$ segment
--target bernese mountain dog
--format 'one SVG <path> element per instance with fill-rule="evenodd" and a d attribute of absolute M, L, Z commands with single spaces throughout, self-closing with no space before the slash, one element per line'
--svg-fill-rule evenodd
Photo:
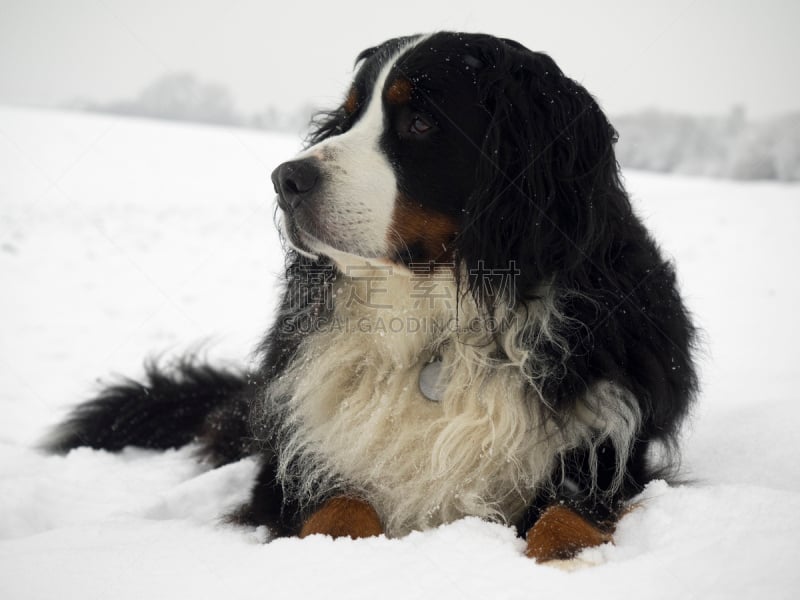
<path fill-rule="evenodd" d="M 678 291 L 674 271 L 631 208 L 614 155 L 615 132 L 593 97 L 546 56 L 510 40 L 485 35 L 444 32 L 393 39 L 360 53 L 353 82 L 340 106 L 315 118 L 307 149 L 272 172 L 287 258 L 283 296 L 275 323 L 260 346 L 258 368 L 245 372 L 217 369 L 188 358 L 169 368 L 149 365 L 145 382 L 121 381 L 80 407 L 49 437 L 48 448 L 63 452 L 79 446 L 117 450 L 129 445 L 162 449 L 194 443 L 202 459 L 216 466 L 256 455 L 261 466 L 248 502 L 228 518 L 237 523 L 268 526 L 273 536 L 398 536 L 472 516 L 512 525 L 527 539 L 527 554 L 539 561 L 572 557 L 583 548 L 610 541 L 616 520 L 648 481 L 674 467 L 676 436 L 698 387 L 692 359 L 694 329 Z"/>

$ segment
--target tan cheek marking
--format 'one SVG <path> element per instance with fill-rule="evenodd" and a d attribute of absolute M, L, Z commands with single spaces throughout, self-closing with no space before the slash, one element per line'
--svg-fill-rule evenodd
<path fill-rule="evenodd" d="M 450 262 L 453 257 L 452 241 L 458 235 L 458 222 L 452 217 L 426 208 L 400 194 L 396 200 L 392 221 L 392 228 L 389 234 L 389 246 L 397 252 L 413 245 L 423 245 L 427 260 L 439 262 Z"/>
<path fill-rule="evenodd" d="M 403 104 L 408 102 L 411 98 L 412 86 L 411 82 L 404 77 L 399 77 L 389 87 L 386 92 L 386 101 L 391 104 Z"/>
<path fill-rule="evenodd" d="M 528 532 L 526 538 L 527 544 L 526 555 L 534 559 L 538 562 L 572 558 L 585 548 L 596 546 L 612 541 L 611 533 L 602 530 L 588 521 L 572 510 L 564 506 L 556 505 L 547 509 Z"/>
<path fill-rule="evenodd" d="M 300 539 L 315 534 L 329 535 L 335 538 L 340 537 L 350 537 L 354 539 L 381 535 L 383 531 L 377 512 L 370 504 L 361 499 L 341 496 L 330 499 L 317 511 L 306 520 L 299 535 Z"/>
<path fill-rule="evenodd" d="M 344 106 L 345 111 L 349 114 L 353 114 L 357 110 L 358 106 L 358 95 L 355 86 L 352 86 L 349 91 L 348 95 L 345 101 Z"/>

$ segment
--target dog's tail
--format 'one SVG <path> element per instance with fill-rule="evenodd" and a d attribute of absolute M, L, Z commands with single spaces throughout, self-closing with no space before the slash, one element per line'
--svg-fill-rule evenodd
<path fill-rule="evenodd" d="M 184 359 L 166 370 L 153 363 L 146 364 L 146 374 L 143 382 L 126 379 L 101 391 L 95 398 L 76 407 L 63 423 L 57 426 L 42 443 L 43 448 L 53 452 L 64 453 L 81 446 L 114 451 L 130 446 L 152 449 L 178 448 L 195 441 L 200 443 L 199 452 L 210 462 L 218 466 L 252 454 L 252 437 L 249 433 L 249 404 L 252 393 L 245 374 L 199 364 L 192 359 Z"/>

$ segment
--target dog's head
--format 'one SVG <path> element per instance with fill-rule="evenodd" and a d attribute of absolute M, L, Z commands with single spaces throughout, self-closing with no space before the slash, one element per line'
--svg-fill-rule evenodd
<path fill-rule="evenodd" d="M 515 267 L 521 274 L 521 295 L 544 280 L 575 268 L 594 252 L 616 218 L 624 218 L 627 201 L 619 183 L 613 145 L 616 134 L 594 100 L 582 86 L 565 76 L 549 56 L 529 50 L 515 42 L 477 34 L 440 33 L 391 40 L 359 54 L 355 78 L 341 107 L 323 115 L 310 138 L 310 146 L 296 158 L 279 166 L 272 174 L 289 241 L 305 252 L 329 257 L 341 267 L 368 262 L 407 267 L 415 262 L 456 264 L 460 273 Z M 470 288 L 480 297 L 480 285 L 470 280 Z"/>

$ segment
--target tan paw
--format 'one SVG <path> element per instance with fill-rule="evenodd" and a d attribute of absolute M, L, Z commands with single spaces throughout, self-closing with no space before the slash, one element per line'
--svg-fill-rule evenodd
<path fill-rule="evenodd" d="M 564 506 L 556 505 L 547 509 L 528 532 L 526 538 L 527 544 L 526 555 L 540 562 L 571 559 L 579 553 L 582 549 L 599 545 L 613 541 L 610 533 L 602 530 L 572 510 Z"/>
<path fill-rule="evenodd" d="M 383 531 L 377 512 L 370 504 L 363 500 L 356 498 L 342 496 L 332 498 L 306 520 L 299 535 L 300 539 L 315 534 L 329 535 L 335 538 L 340 537 L 361 538 L 381 535 Z"/>

